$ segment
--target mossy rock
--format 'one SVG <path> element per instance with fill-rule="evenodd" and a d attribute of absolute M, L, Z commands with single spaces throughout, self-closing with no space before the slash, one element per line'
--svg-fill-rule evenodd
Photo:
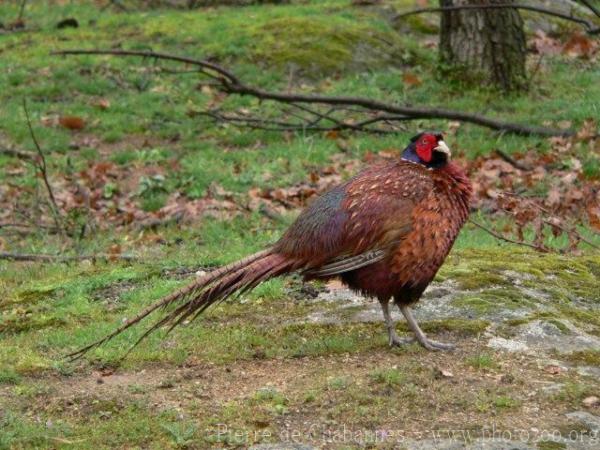
<path fill-rule="evenodd" d="M 295 68 L 304 76 L 314 77 L 330 75 L 339 72 L 357 71 L 373 68 L 396 65 L 408 59 L 402 50 L 398 37 L 393 31 L 380 31 L 363 24 L 359 25 L 351 21 L 329 18 L 312 17 L 295 17 L 275 18 L 255 28 L 251 33 L 254 44 L 250 56 L 254 62 L 282 68 Z"/>

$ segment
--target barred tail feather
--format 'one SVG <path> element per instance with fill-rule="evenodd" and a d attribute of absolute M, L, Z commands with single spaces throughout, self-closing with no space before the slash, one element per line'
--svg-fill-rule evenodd
<path fill-rule="evenodd" d="M 146 331 L 142 335 L 127 352 L 128 353 L 153 331 L 166 324 L 170 325 L 169 331 L 182 322 L 191 314 L 195 313 L 194 318 L 212 304 L 218 301 L 223 300 L 237 291 L 249 286 L 254 287 L 264 281 L 286 271 L 291 265 L 283 256 L 271 253 L 271 250 L 266 250 L 254 254 L 236 262 L 219 268 L 197 279 L 188 285 L 170 294 L 144 309 L 134 317 L 128 320 L 108 335 L 66 356 L 72 360 L 78 359 L 90 350 L 107 342 L 122 332 L 136 324 L 159 308 L 164 308 L 174 303 L 184 302 L 154 324 Z"/>

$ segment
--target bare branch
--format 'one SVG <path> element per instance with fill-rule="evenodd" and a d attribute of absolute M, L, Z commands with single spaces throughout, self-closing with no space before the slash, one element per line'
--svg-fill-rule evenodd
<path fill-rule="evenodd" d="M 583 26 L 588 34 L 593 35 L 600 33 L 600 27 L 586 19 L 566 14 L 558 11 L 536 6 L 521 4 L 510 3 L 506 4 L 465 5 L 460 5 L 441 7 L 421 8 L 398 14 L 393 18 L 394 21 L 399 20 L 412 15 L 427 13 L 435 13 L 451 11 L 468 10 L 506 9 L 509 8 L 526 10 L 556 17 L 573 22 L 577 23 Z M 584 0 L 581 2 L 587 5 L 591 10 L 595 12 L 595 8 L 591 6 Z"/>
<path fill-rule="evenodd" d="M 51 186 L 48 177 L 47 165 L 45 156 L 37 139 L 34 132 L 27 107 L 26 99 L 23 99 L 23 107 L 25 114 L 30 135 L 38 153 L 39 157 L 34 163 L 36 167 L 40 172 L 42 176 L 50 202 L 50 208 L 54 217 L 56 227 L 60 230 L 63 235 L 66 235 L 61 223 L 60 210 L 58 206 Z"/>
<path fill-rule="evenodd" d="M 477 227 L 483 230 L 497 239 L 510 243 L 523 246 L 529 247 L 534 249 L 537 251 L 547 253 L 551 250 L 546 247 L 533 244 L 524 241 L 512 239 L 497 232 L 471 219 L 467 220 Z"/>
<path fill-rule="evenodd" d="M 352 124 L 338 121 L 337 119 L 327 118 L 337 124 L 331 126 L 317 125 L 322 119 L 318 116 L 318 120 L 308 121 L 304 118 L 295 115 L 306 122 L 288 122 L 288 121 L 230 114 L 224 114 L 217 110 L 198 111 L 197 114 L 209 117 L 217 122 L 228 123 L 238 126 L 269 131 L 282 131 L 297 132 L 314 131 L 323 132 L 349 130 L 348 129 L 374 134 L 392 134 L 397 132 L 397 130 L 367 126 L 380 122 L 389 122 L 411 120 L 416 120 L 413 118 L 408 118 L 401 116 L 388 115 L 384 114 L 358 122 Z M 324 120 L 328 117 L 324 114 L 322 114 Z"/>
<path fill-rule="evenodd" d="M 0 259 L 5 259 L 17 261 L 33 261 L 56 262 L 68 262 L 89 260 L 93 261 L 99 260 L 110 261 L 116 260 L 133 261 L 139 260 L 136 256 L 131 255 L 109 254 L 81 255 L 75 256 L 54 255 L 48 254 L 22 254 L 16 253 L 0 252 Z"/>
<path fill-rule="evenodd" d="M 544 218 L 543 223 L 545 224 L 558 229 L 562 231 L 568 235 L 573 235 L 579 240 L 583 242 L 596 249 L 600 249 L 598 245 L 586 238 L 577 231 L 575 227 L 565 227 L 559 224 L 549 220 L 545 219 Z"/>
<path fill-rule="evenodd" d="M 600 8 L 596 6 L 589 0 L 576 0 L 577 2 L 582 4 L 592 11 L 597 17 L 600 17 Z"/>
<path fill-rule="evenodd" d="M 315 95 L 311 94 L 289 93 L 268 91 L 245 84 L 230 71 L 216 64 L 207 61 L 147 51 L 107 50 L 66 50 L 52 53 L 58 55 L 101 55 L 134 56 L 168 60 L 200 66 L 207 69 L 206 75 L 219 82 L 223 91 L 229 94 L 247 95 L 263 100 L 270 100 L 290 104 L 317 104 L 335 106 L 358 106 L 368 110 L 380 113 L 387 113 L 399 116 L 405 116 L 404 120 L 427 119 L 439 119 L 456 120 L 474 124 L 503 132 L 521 135 L 558 136 L 573 136 L 575 131 L 523 125 L 505 122 L 476 114 L 438 108 L 420 108 L 387 103 L 380 101 L 362 97 Z"/>
<path fill-rule="evenodd" d="M 11 148 L 5 147 L 0 147 L 0 154 L 18 158 L 23 160 L 27 160 L 31 161 L 35 158 L 35 154 L 30 152 L 23 151 Z"/>
<path fill-rule="evenodd" d="M 218 65 L 205 60 L 201 60 L 162 53 L 149 51 L 106 50 L 95 50 L 69 50 L 54 52 L 50 54 L 59 55 L 104 55 L 127 56 L 139 56 L 147 58 L 152 58 L 172 61 L 199 66 L 213 71 L 220 76 L 210 75 L 213 78 L 223 80 L 231 84 L 241 84 L 240 80 L 231 72 L 224 68 Z"/>

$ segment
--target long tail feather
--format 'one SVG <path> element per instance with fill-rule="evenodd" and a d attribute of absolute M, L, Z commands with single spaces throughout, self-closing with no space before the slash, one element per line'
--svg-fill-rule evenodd
<path fill-rule="evenodd" d="M 227 276 L 195 297 L 190 299 L 179 306 L 163 319 L 164 321 L 159 326 L 169 324 L 168 332 L 185 321 L 191 315 L 193 320 L 210 306 L 226 299 L 236 293 L 242 293 L 256 286 L 262 282 L 286 272 L 292 267 L 291 262 L 281 255 L 275 254 L 271 254 L 252 263 L 246 267 L 241 268 Z"/>
<path fill-rule="evenodd" d="M 105 343 L 132 326 L 136 324 L 159 308 L 178 302 L 183 302 L 181 305 L 151 326 L 136 342 L 127 353 L 153 331 L 168 323 L 173 327 L 179 324 L 192 313 L 204 311 L 210 305 L 221 298 L 223 299 L 248 283 L 237 284 L 246 277 L 257 282 L 257 278 L 251 274 L 253 270 L 260 270 L 264 265 L 277 264 L 283 267 L 282 261 L 284 258 L 280 255 L 272 254 L 270 249 L 253 254 L 243 259 L 215 270 L 197 279 L 188 285 L 163 298 L 144 309 L 134 317 L 128 320 L 108 335 L 66 356 L 73 360 L 78 359 L 90 350 Z M 269 278 L 261 278 L 257 284 Z"/>

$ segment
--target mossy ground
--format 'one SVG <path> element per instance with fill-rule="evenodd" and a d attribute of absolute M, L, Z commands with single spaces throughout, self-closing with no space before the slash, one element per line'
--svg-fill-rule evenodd
<path fill-rule="evenodd" d="M 458 340 L 459 351 L 451 356 L 426 353 L 416 346 L 388 350 L 382 323 L 303 324 L 311 313 L 331 306 L 298 298 L 299 280 L 272 280 L 241 299 L 213 309 L 208 315 L 165 338 L 157 332 L 134 351 L 113 374 L 123 350 L 143 331 L 136 328 L 73 364 L 62 356 L 102 335 L 147 304 L 185 282 L 175 275 L 180 269 L 202 269 L 233 261 L 278 239 L 284 226 L 256 213 L 224 221 L 208 219 L 191 227 L 103 232 L 77 243 L 80 252 L 105 252 L 113 244 L 140 256 L 142 262 L 57 264 L 0 262 L 0 448 L 188 447 L 233 446 L 275 439 L 290 428 L 307 434 L 307 424 L 347 424 L 362 430 L 405 428 L 424 432 L 422 419 L 448 427 L 464 427 L 463 410 L 475 418 L 474 434 L 493 419 L 506 427 L 562 425 L 562 413 L 576 407 L 585 395 L 598 392 L 598 383 L 570 371 L 556 376 L 539 369 L 536 357 L 485 351 L 482 336 L 490 323 L 488 319 L 460 317 L 426 320 L 422 327 L 435 338 Z M 198 74 L 156 74 L 145 61 L 101 57 L 63 58 L 49 55 L 51 51 L 77 47 L 148 49 L 214 59 L 230 66 L 249 83 L 282 90 L 290 83 L 308 91 L 361 95 L 421 105 L 442 105 L 527 122 L 571 120 L 575 127 L 598 112 L 597 68 L 586 62 L 551 57 L 543 63 L 538 81 L 528 95 L 501 97 L 487 90 L 466 91 L 437 77 L 435 53 L 412 32 L 398 34 L 375 10 L 349 7 L 348 1 L 332 0 L 237 8 L 213 8 L 192 12 L 162 9 L 121 13 L 85 2 L 28 2 L 25 12 L 28 31 L 0 35 L 0 137 L 24 149 L 33 150 L 21 105 L 26 97 L 36 132 L 48 156 L 50 173 L 81 170 L 91 162 L 105 161 L 146 169 L 159 168 L 165 176 L 151 196 L 138 196 L 143 209 L 156 210 L 169 192 L 201 198 L 213 182 L 239 194 L 252 187 L 280 187 L 303 181 L 311 170 L 330 163 L 329 157 L 340 150 L 334 141 L 322 135 L 283 135 L 216 126 L 188 112 L 206 107 L 214 94 L 198 88 Z M 466 227 L 437 280 L 454 280 L 462 293 L 454 305 L 479 314 L 552 303 L 551 321 L 574 321 L 600 337 L 598 282 L 600 263 L 597 256 L 573 257 L 535 254 L 502 244 L 477 229 Z M 481 128 L 464 126 L 452 146 L 460 157 L 473 157 L 499 146 L 508 152 L 549 145 L 542 139 L 495 135 Z M 367 152 L 402 146 L 413 130 L 391 137 L 345 136 L 347 157 L 360 158 Z M 41 233 L 26 237 L 4 234 L 1 243 L 7 250 L 60 252 L 63 244 L 58 237 Z M 4 155 L 0 157 L 0 182 L 31 190 L 37 183 L 32 170 L 20 170 L 22 162 Z M 41 124 L 42 118 L 68 114 L 84 117 L 88 126 L 81 133 Z M 530 379 L 564 383 L 564 392 L 551 398 L 530 386 Z M 598 365 L 595 352 L 570 355 L 570 364 Z M 16 17 L 21 2 L 1 2 L 0 17 Z M 223 106 L 259 108 L 255 100 L 231 97 Z M 55 23 L 68 16 L 77 18 L 80 28 L 56 30 Z M 407 71 L 418 76 L 422 84 L 406 84 L 401 80 Z M 518 320 L 509 327 L 541 317 L 539 312 Z M 446 123 L 433 121 L 414 125 L 445 128 Z M 529 413 L 531 402 L 548 416 Z M 97 99 L 107 99 L 109 108 L 98 108 Z M 514 283 L 531 290 L 524 296 Z M 454 373 L 446 378 L 436 368 Z"/>

